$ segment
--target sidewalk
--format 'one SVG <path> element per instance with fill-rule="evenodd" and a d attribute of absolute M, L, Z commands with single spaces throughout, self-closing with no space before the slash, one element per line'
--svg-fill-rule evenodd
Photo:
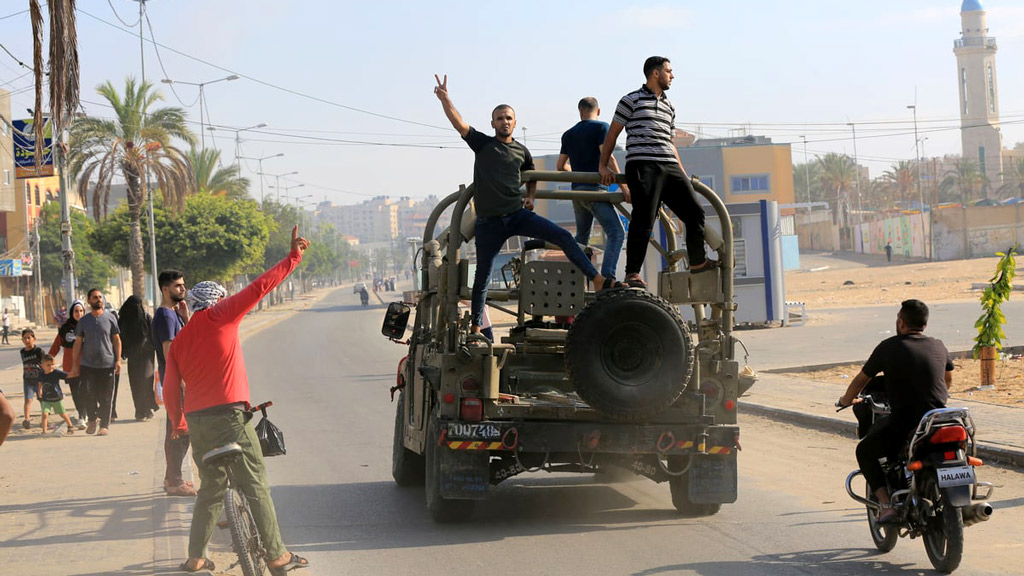
<path fill-rule="evenodd" d="M 121 418 L 112 424 L 109 437 L 88 436 L 82 430 L 63 438 L 50 433 L 40 438 L 38 403 L 33 406 L 32 429 L 22 430 L 21 370 L 0 370 L 0 384 L 18 415 L 14 430 L 0 449 L 0 560 L 4 574 L 58 574 L 72 576 L 97 576 L 115 574 L 147 575 L 174 572 L 187 555 L 187 540 L 194 499 L 166 497 L 163 492 L 165 415 L 161 410 L 152 421 L 135 422 L 126 370 L 120 384 L 117 402 Z M 258 313 L 251 314 L 243 321 L 240 332 L 243 339 L 316 303 L 334 290 L 351 290 L 351 286 L 323 288 Z M 231 562 L 228 554 L 230 538 L 225 531 L 217 531 L 211 544 L 211 557 L 222 574 Z M 186 475 L 193 474 L 192 452 L 188 453 Z M 64 403 L 73 414 L 72 405 L 69 397 Z"/>
<path fill-rule="evenodd" d="M 769 373 L 760 373 L 757 382 L 739 402 L 739 411 L 754 414 L 805 426 L 848 434 L 851 439 L 856 439 L 856 421 L 850 409 L 837 413 L 834 404 L 844 391 L 844 387 L 795 377 Z M 965 406 L 969 408 L 977 428 L 978 454 L 983 460 L 1024 467 L 1024 408 L 1004 406 L 956 398 L 949 401 L 946 405 L 953 407 Z"/>

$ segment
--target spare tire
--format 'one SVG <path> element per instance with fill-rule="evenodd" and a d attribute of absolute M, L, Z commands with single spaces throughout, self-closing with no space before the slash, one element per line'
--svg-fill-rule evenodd
<path fill-rule="evenodd" d="M 690 380 L 693 362 L 693 346 L 687 325 L 676 309 L 664 299 L 639 289 L 615 289 L 602 292 L 581 311 L 570 328 L 566 339 L 565 358 L 569 378 L 578 394 L 594 408 L 612 418 L 620 420 L 643 420 L 669 407 L 681 394 Z"/>

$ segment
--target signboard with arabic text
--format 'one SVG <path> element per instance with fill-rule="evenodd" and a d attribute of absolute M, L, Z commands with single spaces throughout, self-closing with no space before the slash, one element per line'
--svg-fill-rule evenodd
<path fill-rule="evenodd" d="M 52 146 L 53 144 L 51 124 L 49 118 L 46 118 L 44 128 L 44 142 L 39 170 L 37 172 L 35 162 L 35 144 L 34 123 L 32 119 L 12 121 L 15 162 L 16 172 L 16 178 L 21 179 L 41 177 L 54 175 Z"/>

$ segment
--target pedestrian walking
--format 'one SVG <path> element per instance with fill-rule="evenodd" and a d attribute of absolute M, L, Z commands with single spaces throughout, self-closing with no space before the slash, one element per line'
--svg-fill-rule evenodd
<path fill-rule="evenodd" d="M 598 120 L 601 110 L 595 97 L 585 97 L 578 102 L 580 121 L 562 135 L 560 152 L 556 165 L 557 171 L 598 172 L 601 158 L 601 149 L 609 129 L 609 124 Z M 602 262 L 601 273 L 605 278 L 614 279 L 625 235 L 623 225 L 616 208 L 609 202 L 572 200 L 577 230 L 576 243 L 588 247 L 595 217 L 606 234 L 605 250 Z M 608 190 L 608 186 L 573 182 L 570 189 L 589 191 Z M 611 169 L 616 173 L 620 172 L 615 157 L 610 155 L 609 160 Z M 628 186 L 622 185 L 621 189 L 625 202 L 631 202 Z"/>
<path fill-rule="evenodd" d="M 69 316 L 65 322 L 60 325 L 57 335 L 49 351 L 50 355 L 56 357 L 58 352 L 62 350 L 62 372 L 71 373 L 75 367 L 74 358 L 75 327 L 80 319 L 85 313 L 84 303 L 80 300 L 74 300 Z M 79 377 L 68 377 L 66 381 L 71 392 L 72 399 L 77 414 L 75 424 L 80 429 L 85 429 L 88 416 L 86 408 L 85 391 Z"/>
<path fill-rule="evenodd" d="M 166 382 L 166 359 L 172 342 L 188 320 L 189 312 L 186 302 L 186 289 L 183 274 L 176 270 L 164 270 L 157 276 L 162 298 L 161 305 L 155 310 L 152 325 L 152 340 L 155 346 L 159 373 L 161 382 Z M 193 483 L 184 479 L 183 464 L 189 448 L 190 440 L 186 433 L 175 438 L 169 412 L 165 418 L 165 433 L 164 448 L 166 465 L 164 484 L 165 493 L 172 496 L 194 497 L 197 493 Z"/>
<path fill-rule="evenodd" d="M 475 240 L 477 252 L 477 262 L 472 293 L 471 316 L 471 331 L 478 334 L 481 330 L 482 316 L 494 258 L 507 240 L 514 236 L 526 236 L 543 240 L 558 245 L 573 264 L 600 290 L 611 284 L 595 268 L 569 232 L 533 212 L 537 183 L 532 181 L 526 184 L 525 196 L 520 189 L 522 185 L 521 172 L 535 169 L 532 156 L 527 148 L 513 138 L 516 119 L 514 108 L 506 104 L 499 105 L 492 110 L 491 126 L 495 131 L 495 136 L 484 135 L 464 121 L 452 102 L 448 92 L 446 74 L 443 81 L 435 74 L 437 85 L 434 90 L 450 123 L 475 153 L 474 172 L 474 199 L 477 217 L 475 225 Z"/>
<path fill-rule="evenodd" d="M 135 420 L 140 421 L 152 419 L 155 411 L 159 409 L 155 399 L 154 385 L 155 369 L 155 350 L 152 338 L 152 318 L 145 309 L 141 299 L 132 294 L 124 302 L 118 313 L 118 325 L 122 342 L 122 358 L 127 360 L 128 377 L 135 411 Z"/>
<path fill-rule="evenodd" d="M 75 367 L 68 377 L 80 377 L 86 391 L 86 401 L 89 420 L 86 430 L 87 434 L 107 435 L 113 414 L 113 403 L 115 392 L 115 375 L 121 372 L 121 343 L 118 325 L 114 315 L 104 310 L 104 296 L 98 288 L 93 288 L 88 292 L 87 299 L 90 309 L 89 313 L 80 319 L 75 330 L 76 337 L 73 350 Z"/>
<path fill-rule="evenodd" d="M 273 576 L 279 576 L 292 569 L 308 566 L 309 561 L 288 551 L 282 540 L 269 488 L 260 444 L 251 421 L 249 388 L 238 331 L 243 318 L 261 299 L 278 285 L 297 267 L 310 242 L 298 236 L 298 226 L 292 229 L 291 250 L 285 258 L 235 295 L 226 299 L 226 289 L 214 282 L 200 282 L 189 292 L 192 316 L 170 346 L 164 385 L 165 405 L 177 435 L 190 433 L 194 460 L 199 470 L 201 482 L 194 508 L 188 548 L 189 558 L 180 568 L 187 571 L 214 568 L 206 556 L 206 549 L 222 509 L 222 499 L 226 485 L 226 474 L 222 469 L 204 464 L 200 458 L 210 450 L 231 442 L 238 442 L 244 452 L 233 466 L 233 478 L 240 490 L 246 495 L 265 550 L 268 567 Z"/>
<path fill-rule="evenodd" d="M 55 369 L 54 357 L 48 353 L 42 357 L 40 380 L 38 390 L 38 396 L 41 406 L 41 429 L 40 434 L 46 434 L 48 427 L 48 415 L 52 413 L 61 417 L 66 425 L 66 435 L 74 434 L 75 427 L 65 410 L 62 402 L 64 395 L 60 385 L 60 381 L 67 378 L 67 372 Z"/>
<path fill-rule="evenodd" d="M 887 260 L 886 261 L 891 263 L 893 251 L 893 247 L 892 246 L 891 241 L 887 241 L 887 243 L 885 247 L 885 252 Z"/>
<path fill-rule="evenodd" d="M 2 319 L 2 340 L 1 344 L 9 345 L 10 319 L 9 310 L 5 308 L 3 312 Z"/>
<path fill-rule="evenodd" d="M 673 142 L 675 123 L 675 109 L 664 93 L 670 88 L 674 75 L 669 58 L 654 56 L 645 61 L 643 69 L 646 81 L 639 89 L 624 96 L 619 102 L 602 149 L 600 166 L 603 184 L 612 184 L 615 175 L 609 162 L 619 134 L 625 129 L 627 134 L 625 174 L 633 205 L 632 216 L 626 243 L 625 282 L 634 287 L 646 287 L 639 274 L 647 252 L 647 247 L 655 219 L 663 202 L 684 223 L 689 271 L 697 274 L 718 267 L 720 263 L 706 257 L 704 242 L 705 215 Z"/>
<path fill-rule="evenodd" d="M 24 429 L 29 429 L 31 425 L 31 412 L 32 402 L 36 399 L 41 370 L 41 362 L 44 355 L 43 351 L 35 345 L 36 339 L 34 331 L 27 328 L 21 332 L 23 347 L 20 351 L 21 360 L 23 365 L 24 418 L 22 424 Z"/>

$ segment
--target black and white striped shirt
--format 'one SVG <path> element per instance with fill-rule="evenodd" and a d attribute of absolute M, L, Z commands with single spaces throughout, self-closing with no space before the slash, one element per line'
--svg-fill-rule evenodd
<path fill-rule="evenodd" d="M 675 109 L 664 93 L 659 97 L 649 90 L 645 84 L 639 89 L 626 95 L 619 101 L 613 119 L 624 126 L 627 134 L 626 147 L 626 163 L 636 160 L 677 163 L 673 141 L 675 113 Z"/>

